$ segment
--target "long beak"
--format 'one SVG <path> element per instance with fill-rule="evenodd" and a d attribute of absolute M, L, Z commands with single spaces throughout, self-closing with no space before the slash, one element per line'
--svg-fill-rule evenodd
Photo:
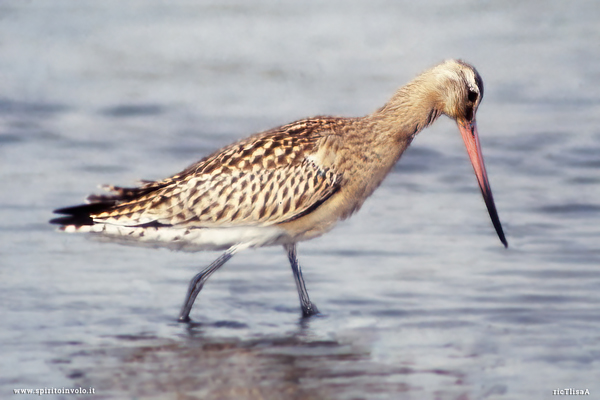
<path fill-rule="evenodd" d="M 486 205 L 494 227 L 501 242 L 508 248 L 508 245 L 498 215 L 489 183 L 481 150 L 475 118 L 471 122 L 463 121 L 457 121 L 458 127 L 461 133 L 471 161 Z"/>

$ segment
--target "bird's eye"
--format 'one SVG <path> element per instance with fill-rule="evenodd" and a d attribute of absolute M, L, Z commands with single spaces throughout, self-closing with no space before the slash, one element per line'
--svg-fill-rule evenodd
<path fill-rule="evenodd" d="M 471 102 L 475 102 L 477 100 L 478 94 L 478 93 L 472 90 L 469 90 L 468 96 L 468 100 Z"/>

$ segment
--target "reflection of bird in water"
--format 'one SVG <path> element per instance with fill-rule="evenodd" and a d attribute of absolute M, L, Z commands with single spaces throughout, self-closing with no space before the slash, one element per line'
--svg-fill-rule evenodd
<path fill-rule="evenodd" d="M 493 224 L 502 243 L 507 244 L 495 207 L 480 148 L 475 116 L 483 95 L 483 82 L 473 67 L 461 61 L 449 60 L 426 71 L 398 91 L 384 107 L 362 118 L 319 117 L 297 121 L 253 136 L 219 150 L 176 175 L 161 181 L 147 182 L 136 188 L 108 187 L 113 194 L 89 197 L 89 204 L 60 209 L 54 212 L 67 215 L 53 220 L 66 232 L 90 232 L 127 243 L 160 246 L 189 251 L 225 249 L 225 253 L 192 279 L 179 319 L 186 322 L 196 297 L 209 276 L 241 249 L 283 244 L 288 254 L 299 293 L 303 315 L 310 316 L 319 312 L 308 296 L 296 254 L 296 243 L 317 237 L 332 229 L 336 223 L 356 212 L 379 185 L 417 134 L 443 114 L 455 120 L 462 135 Z"/>

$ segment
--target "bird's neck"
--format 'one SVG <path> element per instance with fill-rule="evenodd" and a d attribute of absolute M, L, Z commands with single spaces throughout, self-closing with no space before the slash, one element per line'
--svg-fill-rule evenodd
<path fill-rule="evenodd" d="M 430 84 L 425 76 L 420 76 L 405 86 L 399 89 L 385 106 L 375 112 L 368 117 L 374 125 L 374 132 L 379 138 L 388 142 L 405 142 L 407 146 L 415 135 L 435 121 L 443 113 L 438 88 L 434 85 Z"/>
<path fill-rule="evenodd" d="M 382 181 L 410 144 L 415 135 L 435 121 L 441 114 L 437 93 L 427 82 L 418 78 L 397 91 L 386 105 L 372 114 L 357 120 L 356 129 L 347 138 L 349 142 L 356 141 L 356 148 L 360 148 L 363 161 L 360 166 L 361 170 L 367 171 L 370 177 L 368 182 L 364 183 L 364 198 L 368 197 L 372 192 Z"/>

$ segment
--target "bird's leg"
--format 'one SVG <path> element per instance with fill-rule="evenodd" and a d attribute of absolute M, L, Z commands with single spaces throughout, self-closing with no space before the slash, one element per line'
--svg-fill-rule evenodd
<path fill-rule="evenodd" d="M 237 250 L 235 246 L 230 248 L 206 268 L 195 276 L 190 282 L 190 283 L 186 298 L 184 302 L 180 313 L 179 320 L 181 322 L 187 322 L 190 320 L 189 315 L 197 296 L 201 290 L 204 284 L 209 277 L 234 255 Z"/>
<path fill-rule="evenodd" d="M 285 250 L 287 251 L 296 284 L 299 296 L 303 317 L 309 317 L 318 314 L 319 312 L 316 306 L 310 301 L 309 297 L 302 274 L 302 272 L 297 258 L 296 247 L 296 243 L 292 244 L 288 244 L 284 245 Z"/>

